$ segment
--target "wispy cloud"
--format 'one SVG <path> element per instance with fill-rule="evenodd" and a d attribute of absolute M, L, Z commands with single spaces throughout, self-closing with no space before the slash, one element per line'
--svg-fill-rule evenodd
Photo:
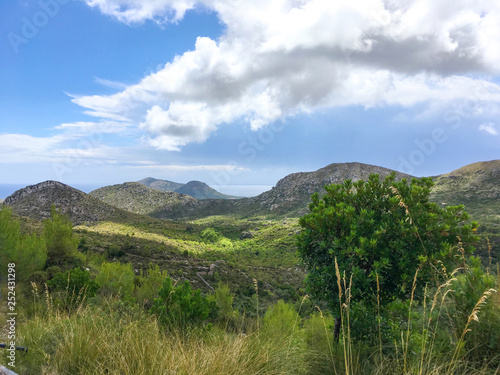
<path fill-rule="evenodd" d="M 485 124 L 481 124 L 478 129 L 480 129 L 478 130 L 487 134 L 495 136 L 498 135 L 498 131 L 494 123 L 487 123 Z"/>
<path fill-rule="evenodd" d="M 126 89 L 128 85 L 124 83 L 116 81 L 109 80 L 101 78 L 96 77 L 95 80 L 95 82 L 103 86 L 114 89 L 121 90 Z"/>

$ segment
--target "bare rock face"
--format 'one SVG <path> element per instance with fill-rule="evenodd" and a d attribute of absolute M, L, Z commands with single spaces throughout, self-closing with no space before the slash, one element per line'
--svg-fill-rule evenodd
<path fill-rule="evenodd" d="M 78 224 L 84 222 L 106 220 L 113 218 L 119 217 L 126 213 L 119 209 L 111 206 L 92 197 L 81 191 L 59 182 L 55 181 L 46 181 L 35 185 L 31 185 L 17 191 L 5 199 L 5 204 L 11 207 L 14 213 L 36 219 L 44 219 L 50 217 L 51 207 L 53 205 L 67 215 L 74 224 Z"/>

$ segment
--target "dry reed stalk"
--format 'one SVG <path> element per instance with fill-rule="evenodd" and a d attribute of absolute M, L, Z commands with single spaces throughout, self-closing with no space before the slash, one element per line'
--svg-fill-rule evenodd
<path fill-rule="evenodd" d="M 453 370 L 455 361 L 458 357 L 458 355 L 464 341 L 464 338 L 467 332 L 472 331 L 468 327 L 471 322 L 474 321 L 480 322 L 479 321 L 478 315 L 482 307 L 486 302 L 490 295 L 497 292 L 495 289 L 491 288 L 484 292 L 477 302 L 468 318 L 464 329 L 460 338 L 458 342 L 447 373 L 453 373 L 449 370 Z"/>
<path fill-rule="evenodd" d="M 410 302 L 408 317 L 408 323 L 406 339 L 406 345 L 404 348 L 404 372 L 406 372 L 407 357 L 408 351 L 409 337 L 410 333 L 411 315 L 411 310 L 414 297 L 414 293 L 416 288 L 416 282 L 419 270 L 417 268 L 417 270 L 414 277 Z"/>
<path fill-rule="evenodd" d="M 320 312 L 320 316 L 322 319 L 325 331 L 325 333 L 327 340 L 330 353 L 331 359 L 335 374 L 337 374 L 337 372 L 334 359 L 332 347 L 329 337 L 328 332 L 326 325 L 326 324 L 322 311 L 319 307 L 320 306 L 315 306 L 318 310 Z"/>

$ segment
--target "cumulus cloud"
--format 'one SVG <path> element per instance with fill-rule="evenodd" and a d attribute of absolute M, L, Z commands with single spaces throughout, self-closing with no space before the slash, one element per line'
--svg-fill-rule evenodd
<path fill-rule="evenodd" d="M 149 134 L 149 142 L 159 149 L 176 150 L 191 142 L 204 142 L 221 124 L 243 119 L 254 131 L 270 123 L 300 113 L 328 107 L 354 105 L 373 107 L 382 105 L 409 106 L 461 100 L 480 100 L 497 106 L 500 101 L 500 87 L 486 77 L 499 72 L 500 48 L 500 6 L 499 2 L 462 0 L 451 1 L 407 0 L 399 2 L 388 0 L 331 1 L 327 0 L 153 0 L 86 0 L 87 4 L 128 24 L 152 20 L 159 22 L 178 22 L 191 8 L 204 7 L 216 12 L 226 31 L 217 41 L 199 36 L 193 49 L 177 57 L 155 73 L 113 95 L 99 95 L 76 97 L 72 101 L 87 109 L 86 113 L 108 120 L 132 122 Z"/>
<path fill-rule="evenodd" d="M 479 127 L 479 131 L 483 132 L 487 134 L 495 136 L 498 135 L 498 131 L 496 128 L 495 124 L 491 123 L 484 123 L 486 124 L 481 124 Z"/>

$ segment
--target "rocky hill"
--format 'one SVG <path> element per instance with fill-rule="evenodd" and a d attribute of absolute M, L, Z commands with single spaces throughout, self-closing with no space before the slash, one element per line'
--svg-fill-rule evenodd
<path fill-rule="evenodd" d="M 131 212 L 139 214 L 150 215 L 159 210 L 164 210 L 167 212 L 171 210 L 180 211 L 197 206 L 197 200 L 191 196 L 169 191 L 160 191 L 137 182 L 126 182 L 126 183 L 108 186 L 89 192 L 91 196 L 109 204 Z"/>
<path fill-rule="evenodd" d="M 46 181 L 35 185 L 31 185 L 17 191 L 5 199 L 4 203 L 12 208 L 13 212 L 18 215 L 38 219 L 44 219 L 50 217 L 51 207 L 53 203 L 63 213 L 67 215 L 74 224 L 78 224 L 83 222 L 102 221 L 106 220 L 115 221 L 125 220 L 133 214 L 116 207 L 107 204 L 81 191 L 59 182 L 55 181 Z"/>
<path fill-rule="evenodd" d="M 232 196 L 221 193 L 212 188 L 208 185 L 202 182 L 198 181 L 190 181 L 181 187 L 175 190 L 175 192 L 189 195 L 197 199 L 234 199 L 239 198 Z"/>
<path fill-rule="evenodd" d="M 259 215 L 285 216 L 300 216 L 307 212 L 307 207 L 311 196 L 314 192 L 323 193 L 325 184 L 340 183 L 346 179 L 355 181 L 368 178 L 371 173 L 378 173 L 382 178 L 390 174 L 392 170 L 376 166 L 359 163 L 335 163 L 313 172 L 304 172 L 291 174 L 278 181 L 274 188 L 255 197 L 232 200 L 208 199 L 186 208 L 181 211 L 175 208 L 168 210 L 158 209 L 153 213 L 153 217 L 164 218 L 196 218 L 214 215 L 230 214 L 243 217 Z M 413 177 L 396 171 L 397 179 Z"/>
<path fill-rule="evenodd" d="M 237 199 L 238 197 L 227 195 L 219 192 L 212 188 L 208 185 L 200 181 L 191 181 L 185 184 L 183 184 L 166 180 L 161 180 L 149 177 L 137 182 L 160 191 L 173 192 L 177 192 L 177 193 L 189 195 L 197 199 Z"/>
<path fill-rule="evenodd" d="M 348 178 L 353 181 L 366 180 L 372 172 L 378 174 L 383 178 L 393 172 L 392 170 L 377 166 L 360 163 L 334 163 L 313 172 L 303 172 L 291 174 L 278 181 L 275 187 L 268 191 L 256 197 L 251 199 L 258 203 L 261 208 L 265 211 L 280 213 L 289 213 L 295 216 L 300 216 L 307 210 L 307 206 L 313 193 L 317 192 L 321 195 L 324 191 L 324 185 L 341 183 Z M 403 178 L 412 178 L 412 176 L 402 173 L 396 171 L 396 179 L 399 180 Z"/>
<path fill-rule="evenodd" d="M 274 188 L 255 197 L 238 199 L 196 199 L 191 196 L 174 192 L 164 192 L 133 182 L 110 186 L 95 190 L 88 195 L 61 183 L 50 181 L 22 189 L 7 198 L 6 203 L 12 206 L 19 215 L 44 218 L 50 214 L 50 205 L 54 203 L 75 220 L 82 221 L 106 220 L 110 217 L 123 215 L 124 210 L 133 213 L 164 219 L 184 219 L 199 218 L 214 215 L 232 215 L 242 217 L 262 215 L 298 217 L 306 213 L 311 194 L 315 192 L 322 193 L 326 184 L 340 183 L 346 179 L 356 180 L 365 179 L 372 173 L 376 173 L 384 177 L 393 171 L 389 169 L 360 163 L 338 163 L 329 165 L 316 171 L 291 174 L 278 181 Z M 475 163 L 446 174 L 434 177 L 436 185 L 432 193 L 431 199 L 441 204 L 449 205 L 463 203 L 470 214 L 493 233 L 500 231 L 500 160 L 488 162 Z M 193 187 L 192 192 L 198 187 L 205 188 L 205 184 L 194 182 L 186 185 Z M 412 177 L 396 171 L 397 179 Z"/>
<path fill-rule="evenodd" d="M 494 231 L 495 233 L 500 232 L 500 159 L 491 161 L 474 163 L 463 167 L 446 174 L 434 177 L 435 185 L 432 192 L 431 199 L 443 205 L 449 205 L 464 204 L 467 212 L 471 214 L 474 219 L 479 221 L 482 226 Z"/>
<path fill-rule="evenodd" d="M 174 191 L 184 186 L 184 184 L 170 181 L 166 180 L 157 179 L 150 177 L 137 181 L 137 182 L 152 188 L 155 189 L 162 191 Z"/>

